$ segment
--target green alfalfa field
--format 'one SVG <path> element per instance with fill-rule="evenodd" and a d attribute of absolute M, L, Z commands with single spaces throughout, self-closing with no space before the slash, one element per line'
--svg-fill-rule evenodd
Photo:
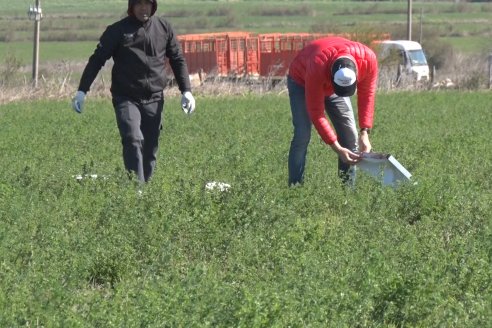
<path fill-rule="evenodd" d="M 309 150 L 305 186 L 287 188 L 287 154 L 292 131 L 287 94 L 206 97 L 197 93 L 197 111 L 191 116 L 184 115 L 175 96 L 167 100 L 156 175 L 139 196 L 135 182 L 127 178 L 121 159 L 121 147 L 110 100 L 88 97 L 84 114 L 78 115 L 70 109 L 69 100 L 17 102 L 0 106 L 0 327 L 492 327 L 492 213 L 490 128 L 492 124 L 490 92 L 450 92 L 379 93 L 372 142 L 375 151 L 391 152 L 413 175 L 413 181 L 394 189 L 382 186 L 372 179 L 359 173 L 356 189 L 343 189 L 336 176 L 336 156 L 314 133 Z M 204 185 L 212 180 L 232 185 L 228 192 L 207 191 Z M 77 180 L 74 175 L 97 174 L 98 178 Z"/>

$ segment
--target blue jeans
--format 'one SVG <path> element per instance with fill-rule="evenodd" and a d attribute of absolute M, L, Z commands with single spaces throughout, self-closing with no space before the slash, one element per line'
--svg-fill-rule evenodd
<path fill-rule="evenodd" d="M 288 164 L 289 178 L 289 185 L 292 185 L 303 182 L 306 162 L 307 151 L 311 136 L 311 132 L 312 122 L 309 116 L 306 108 L 305 91 L 304 87 L 298 84 L 289 76 L 287 82 L 294 130 L 289 152 Z M 350 99 L 334 95 L 325 98 L 325 110 L 336 132 L 340 145 L 353 151 L 356 151 L 358 147 L 357 143 L 358 135 L 355 122 L 354 113 L 351 104 Z M 349 178 L 350 165 L 346 164 L 339 157 L 338 163 L 339 176 L 346 182 Z"/>

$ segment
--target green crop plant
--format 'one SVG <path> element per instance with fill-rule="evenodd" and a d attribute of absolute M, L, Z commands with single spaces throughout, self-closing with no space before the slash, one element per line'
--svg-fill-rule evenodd
<path fill-rule="evenodd" d="M 167 99 L 157 171 L 139 197 L 135 182 L 124 173 L 119 138 L 110 101 L 88 97 L 83 115 L 72 112 L 69 101 L 16 101 L 0 107 L 0 269 L 0 326 L 93 327 L 487 327 L 492 324 L 492 237 L 491 204 L 490 95 L 485 92 L 464 92 L 378 93 L 375 125 L 371 138 L 374 150 L 392 153 L 413 175 L 413 181 L 394 189 L 382 186 L 376 181 L 360 172 L 355 190 L 344 188 L 337 179 L 335 154 L 313 133 L 304 186 L 287 188 L 287 154 L 292 131 L 287 95 L 278 94 L 213 97 L 197 94 L 197 111 L 190 117 L 182 114 L 177 97 Z M 209 180 L 230 183 L 229 192 L 204 189 Z M 75 176 L 93 174 L 99 177 L 77 180 Z"/>

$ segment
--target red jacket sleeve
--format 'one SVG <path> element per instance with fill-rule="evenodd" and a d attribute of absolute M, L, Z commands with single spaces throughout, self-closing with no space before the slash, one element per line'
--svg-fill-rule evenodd
<path fill-rule="evenodd" d="M 357 88 L 358 119 L 360 128 L 372 128 L 374 117 L 375 101 L 377 82 L 378 69 L 377 64 L 377 60 L 375 56 L 370 56 L 365 63 L 363 78 L 358 81 Z"/>
<path fill-rule="evenodd" d="M 326 84 L 329 83 L 328 78 L 329 75 L 326 71 L 326 65 L 324 61 L 318 58 L 316 58 L 309 63 L 306 69 L 305 84 L 305 94 L 307 111 L 314 126 L 324 142 L 328 144 L 332 144 L 338 139 L 326 116 L 325 111 L 325 92 Z"/>

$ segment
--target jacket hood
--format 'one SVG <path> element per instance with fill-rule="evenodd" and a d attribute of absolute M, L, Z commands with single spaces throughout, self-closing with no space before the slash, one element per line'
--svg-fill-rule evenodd
<path fill-rule="evenodd" d="M 129 0 L 128 3 L 127 15 L 134 16 L 133 11 L 133 7 L 136 3 L 139 0 Z M 155 13 L 157 9 L 157 0 L 146 0 L 152 3 L 152 8 L 151 15 L 152 17 Z"/>

